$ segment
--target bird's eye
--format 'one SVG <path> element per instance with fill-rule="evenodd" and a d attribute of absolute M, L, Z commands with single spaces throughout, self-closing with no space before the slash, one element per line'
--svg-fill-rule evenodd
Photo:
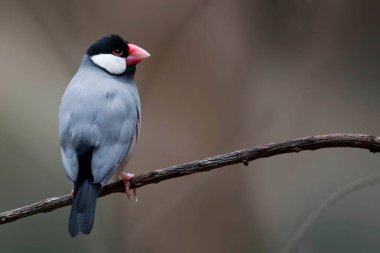
<path fill-rule="evenodd" d="M 120 56 L 124 53 L 123 52 L 120 48 L 115 48 L 112 53 L 112 54 L 116 56 Z"/>

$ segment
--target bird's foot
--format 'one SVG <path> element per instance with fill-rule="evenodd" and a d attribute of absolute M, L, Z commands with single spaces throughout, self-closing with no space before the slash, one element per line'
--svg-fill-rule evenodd
<path fill-rule="evenodd" d="M 128 199 L 131 200 L 133 194 L 136 202 L 138 202 L 137 193 L 136 194 L 136 189 L 132 189 L 132 193 L 131 194 L 130 183 L 130 179 L 134 177 L 135 175 L 131 173 L 120 172 L 122 173 L 119 174 L 121 178 L 124 182 L 125 188 L 125 192 Z"/>

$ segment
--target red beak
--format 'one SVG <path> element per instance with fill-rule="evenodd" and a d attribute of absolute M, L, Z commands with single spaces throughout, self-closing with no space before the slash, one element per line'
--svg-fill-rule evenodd
<path fill-rule="evenodd" d="M 127 58 L 126 59 L 127 65 L 135 65 L 144 59 L 150 57 L 150 55 L 147 51 L 140 47 L 134 44 L 129 43 L 128 45 L 129 49 L 129 53 Z"/>

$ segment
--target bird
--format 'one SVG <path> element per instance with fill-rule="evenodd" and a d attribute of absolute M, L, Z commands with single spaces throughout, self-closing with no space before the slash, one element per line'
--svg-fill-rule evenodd
<path fill-rule="evenodd" d="M 62 97 L 59 112 L 59 128 L 61 156 L 66 175 L 74 186 L 72 194 L 73 198 L 69 219 L 68 230 L 71 237 L 75 237 L 78 233 L 90 234 L 94 223 L 96 202 L 102 188 L 112 179 L 118 176 L 124 180 L 127 196 L 130 200 L 129 181 L 134 175 L 129 173 L 122 172 L 130 157 L 139 136 L 141 115 L 141 108 L 139 94 L 134 78 L 137 64 L 151 55 L 142 48 L 125 40 L 120 35 L 112 34 L 98 40 L 88 48 L 76 73 L 67 87 Z"/>

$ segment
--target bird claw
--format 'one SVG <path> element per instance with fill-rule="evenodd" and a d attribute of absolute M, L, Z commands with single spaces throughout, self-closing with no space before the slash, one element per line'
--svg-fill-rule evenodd
<path fill-rule="evenodd" d="M 136 189 L 132 189 L 132 193 L 131 194 L 130 183 L 130 179 L 134 177 L 135 175 L 131 173 L 120 172 L 122 173 L 119 174 L 124 182 L 125 188 L 125 192 L 128 199 L 131 200 L 132 198 L 132 194 L 134 197 L 136 202 L 138 202 L 137 193 L 136 194 Z"/>

